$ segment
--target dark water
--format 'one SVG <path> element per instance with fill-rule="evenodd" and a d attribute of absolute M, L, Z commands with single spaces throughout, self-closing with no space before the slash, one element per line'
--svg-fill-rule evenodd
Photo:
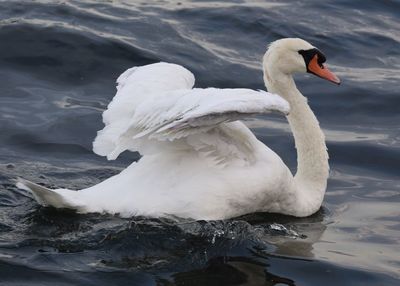
<path fill-rule="evenodd" d="M 400 1 L 309 1 L 192 1 L 142 1 L 0 1 L 0 285 L 400 285 L 400 134 L 399 130 L 400 114 L 399 74 L 400 60 Z M 195 73 L 198 86 L 263 88 L 260 60 L 268 43 L 281 37 L 301 37 L 319 47 L 327 56 L 331 69 L 341 77 L 343 83 L 340 88 L 310 76 L 298 76 L 299 89 L 307 96 L 327 136 L 331 168 L 331 175 L 323 208 L 314 216 L 302 219 L 266 214 L 256 214 L 228 221 L 197 222 L 173 219 L 120 218 L 95 214 L 79 216 L 73 212 L 42 208 L 13 186 L 13 178 L 20 176 L 52 187 L 85 188 L 117 173 L 139 156 L 126 153 L 114 163 L 91 153 L 91 143 L 97 131 L 102 128 L 101 113 L 115 93 L 115 80 L 120 73 L 132 66 L 164 61 L 182 64 Z M 248 122 L 259 138 L 277 152 L 294 171 L 297 163 L 292 138 L 284 118 L 266 116 Z"/>

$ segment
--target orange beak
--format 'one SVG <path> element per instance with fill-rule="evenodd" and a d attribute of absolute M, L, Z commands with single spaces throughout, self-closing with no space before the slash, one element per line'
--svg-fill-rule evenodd
<path fill-rule="evenodd" d="M 333 73 L 328 69 L 326 65 L 322 64 L 322 66 L 319 65 L 318 60 L 318 54 L 315 54 L 315 55 L 311 60 L 308 65 L 308 71 L 322 78 L 332 82 L 339 85 L 340 83 L 340 79 Z"/>

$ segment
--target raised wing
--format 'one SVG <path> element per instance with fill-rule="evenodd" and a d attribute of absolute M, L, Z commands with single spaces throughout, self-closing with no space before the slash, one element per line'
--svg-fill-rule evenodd
<path fill-rule="evenodd" d="M 194 85 L 195 79 L 193 75 L 190 71 L 179 65 L 161 62 L 144 66 L 131 68 L 121 74 L 117 80 L 117 92 L 113 99 L 108 106 L 107 110 L 103 114 L 103 120 L 106 125 L 115 123 L 121 120 L 128 121 L 135 112 L 137 106 L 147 100 L 151 100 L 161 96 L 166 92 L 185 89 L 191 89 Z"/>
<path fill-rule="evenodd" d="M 144 70 L 148 66 L 131 69 L 122 74 L 118 81 L 118 92 L 103 115 L 103 120 L 106 126 L 99 132 L 93 144 L 94 152 L 111 160 L 117 158 L 120 153 L 126 150 L 134 150 L 142 152 L 153 146 L 166 153 L 166 146 L 175 148 L 190 141 L 190 137 L 206 132 L 219 127 L 221 123 L 234 121 L 254 115 L 276 111 L 285 114 L 289 113 L 289 104 L 283 99 L 277 95 L 262 91 L 256 91 L 248 89 L 218 89 L 214 88 L 202 89 L 191 89 L 195 79 L 192 74 L 182 67 L 163 63 L 151 65 L 151 69 Z M 161 73 L 157 65 L 161 65 Z"/>
<path fill-rule="evenodd" d="M 189 90 L 193 87 L 195 79 L 193 75 L 190 71 L 179 65 L 161 62 L 144 66 L 131 68 L 122 73 L 117 80 L 117 92 L 107 109 L 103 114 L 103 120 L 105 127 L 99 132 L 93 144 L 93 151 L 97 154 L 111 158 L 119 155 L 109 156 L 118 149 L 125 150 L 122 145 L 131 144 L 127 142 L 126 133 L 130 128 L 130 122 L 135 113 L 138 106 L 144 102 L 154 100 L 158 97 L 163 96 L 165 92 L 179 90 Z"/>
<path fill-rule="evenodd" d="M 170 92 L 157 101 L 146 101 L 138 107 L 135 114 L 132 119 L 129 125 L 139 132 L 133 136 L 134 139 L 146 136 L 150 139 L 167 140 L 172 141 L 196 133 L 205 132 L 215 127 L 221 123 L 235 121 L 250 116 L 274 111 L 288 114 L 289 110 L 289 104 L 283 99 L 277 95 L 262 91 L 256 91 L 248 89 L 219 89 L 213 88 L 201 89 L 185 90 Z"/>

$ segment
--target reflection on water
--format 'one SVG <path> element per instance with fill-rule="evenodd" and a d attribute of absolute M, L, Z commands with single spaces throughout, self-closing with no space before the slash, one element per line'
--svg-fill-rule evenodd
<path fill-rule="evenodd" d="M 279 1 L 272 3 L 261 1 L 146 1 L 142 3 L 129 1 L 69 1 L 0 2 L 0 146 L 0 281 L 7 284 L 124 285 L 399 285 L 400 179 L 398 170 L 400 150 L 398 78 L 400 29 L 398 18 L 399 3 L 395 1 Z M 197 86 L 263 88 L 260 60 L 268 42 L 283 37 L 301 37 L 313 43 L 326 54 L 330 67 L 342 78 L 342 86 L 336 87 L 311 76 L 299 76 L 296 81 L 316 114 L 326 135 L 330 157 L 331 173 L 323 208 L 312 217 L 300 219 L 269 214 L 254 214 L 227 221 L 197 222 L 171 218 L 152 220 L 141 218 L 124 219 L 96 214 L 82 215 L 38 207 L 29 195 L 14 187 L 14 178 L 21 176 L 50 187 L 85 188 L 117 173 L 140 156 L 135 153 L 125 153 L 117 162 L 110 162 L 93 154 L 90 146 L 97 130 L 102 129 L 101 114 L 115 93 L 115 80 L 122 71 L 132 66 L 164 61 L 182 64 L 194 72 Z M 285 119 L 272 114 L 247 121 L 257 136 L 279 154 L 294 172 L 296 167 L 296 155 L 290 130 Z"/>
<path fill-rule="evenodd" d="M 382 203 L 370 202 L 366 199 L 361 201 L 345 203 L 335 215 L 335 221 L 329 225 L 329 229 L 315 246 L 317 254 L 325 256 L 320 258 L 330 261 L 336 261 L 341 264 L 352 265 L 362 265 L 371 269 L 376 269 L 380 271 L 384 271 L 390 269 L 393 273 L 400 274 L 398 261 L 399 255 L 393 248 L 400 244 L 400 239 L 398 233 L 400 226 L 399 218 L 400 214 L 398 203 L 392 203 L 388 202 Z M 391 192 L 389 196 L 394 195 Z"/>

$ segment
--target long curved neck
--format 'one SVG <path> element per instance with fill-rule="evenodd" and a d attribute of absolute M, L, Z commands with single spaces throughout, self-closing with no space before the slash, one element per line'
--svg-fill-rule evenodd
<path fill-rule="evenodd" d="M 264 76 L 267 89 L 271 92 L 279 94 L 289 102 L 291 109 L 290 113 L 287 118 L 294 136 L 297 153 L 297 172 L 294 177 L 296 187 L 298 191 L 307 192 L 315 203 L 316 210 L 320 207 L 326 188 L 329 172 L 328 155 L 324 135 L 314 114 L 308 104 L 306 99 L 299 91 L 296 86 L 292 76 L 284 73 L 275 73 L 273 79 L 266 72 Z"/>

